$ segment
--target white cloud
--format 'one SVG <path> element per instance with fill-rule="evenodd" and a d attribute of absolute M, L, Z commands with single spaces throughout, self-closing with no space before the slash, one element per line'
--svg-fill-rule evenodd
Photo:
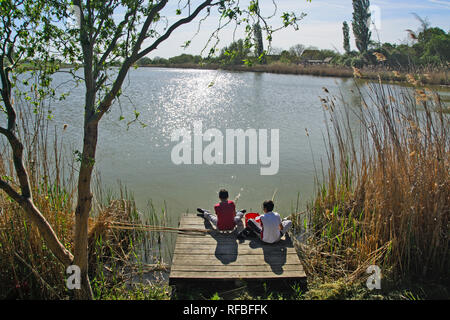
<path fill-rule="evenodd" d="M 450 1 L 442 0 L 430 0 L 428 1 L 439 5 L 444 6 L 450 9 Z"/>

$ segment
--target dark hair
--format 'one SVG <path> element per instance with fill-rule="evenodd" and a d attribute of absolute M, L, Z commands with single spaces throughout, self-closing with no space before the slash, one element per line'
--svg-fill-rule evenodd
<path fill-rule="evenodd" d="M 224 189 L 221 189 L 219 192 L 219 198 L 223 200 L 228 199 L 229 197 L 228 191 Z"/>
<path fill-rule="evenodd" d="M 273 210 L 274 206 L 274 204 L 272 200 L 267 200 L 263 202 L 263 208 L 267 210 L 269 212 Z"/>

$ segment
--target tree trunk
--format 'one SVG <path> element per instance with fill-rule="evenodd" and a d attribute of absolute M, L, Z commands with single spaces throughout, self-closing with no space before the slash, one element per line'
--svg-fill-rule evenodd
<path fill-rule="evenodd" d="M 34 224 L 38 228 L 39 232 L 44 239 L 46 244 L 55 256 L 67 267 L 72 264 L 73 260 L 73 256 L 64 246 L 59 240 L 57 236 L 52 228 L 48 222 L 36 207 L 33 202 L 29 199 L 24 199 L 21 204 L 22 208 L 24 208 L 27 218 L 31 220 Z"/>
<path fill-rule="evenodd" d="M 98 134 L 98 123 L 90 121 L 86 116 L 85 123 L 83 150 L 81 164 L 78 182 L 78 197 L 75 215 L 75 235 L 74 264 L 80 268 L 81 274 L 81 290 L 76 290 L 76 299 L 93 299 L 93 295 L 88 276 L 88 221 L 92 205 L 91 180 L 93 170 Z"/>
<path fill-rule="evenodd" d="M 254 25 L 255 41 L 256 50 L 255 51 L 257 58 L 261 57 L 260 63 L 262 64 L 266 64 L 266 58 L 263 56 L 262 56 L 264 52 L 264 45 L 262 35 L 262 30 L 259 21 L 258 22 L 258 23 Z"/>

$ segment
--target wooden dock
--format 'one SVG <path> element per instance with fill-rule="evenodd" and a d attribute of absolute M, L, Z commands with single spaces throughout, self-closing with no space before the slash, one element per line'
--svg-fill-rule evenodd
<path fill-rule="evenodd" d="M 192 284 L 198 281 L 232 281 L 241 280 L 254 281 L 283 280 L 293 280 L 306 283 L 306 275 L 290 238 L 286 236 L 276 244 L 264 244 L 256 237 L 238 241 L 236 230 L 227 234 L 215 230 L 208 221 L 193 214 L 186 214 L 181 217 L 179 228 L 212 229 L 209 233 L 203 234 L 198 233 L 178 234 L 175 247 L 169 280 L 170 285 L 185 284 Z"/>

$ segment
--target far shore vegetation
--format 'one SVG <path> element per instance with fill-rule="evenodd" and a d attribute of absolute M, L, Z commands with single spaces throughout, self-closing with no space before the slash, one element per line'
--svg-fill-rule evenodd
<path fill-rule="evenodd" d="M 355 71 L 361 74 L 362 78 L 370 80 L 380 80 L 393 83 L 408 83 L 412 73 L 408 72 L 390 71 L 384 68 L 367 68 L 357 69 L 350 67 L 327 64 L 294 64 L 279 62 L 263 65 L 258 64 L 252 65 L 232 65 L 209 63 L 202 63 L 198 64 L 192 63 L 183 63 L 179 64 L 173 63 L 140 65 L 140 67 L 152 67 L 169 68 L 192 69 L 219 70 L 250 72 L 256 72 L 280 74 L 304 75 L 345 78 L 353 78 Z M 425 85 L 429 85 L 450 86 L 449 72 L 436 69 L 433 72 L 428 69 L 416 69 L 413 77 Z"/>
<path fill-rule="evenodd" d="M 292 46 L 287 50 L 272 48 L 262 59 L 254 54 L 242 38 L 223 48 L 217 56 L 205 58 L 199 55 L 183 54 L 169 58 L 156 57 L 152 59 L 145 57 L 136 62 L 139 67 L 164 67 L 202 69 L 219 69 L 237 71 L 245 71 L 339 77 L 353 77 L 355 71 L 360 72 L 363 78 L 388 81 L 408 82 L 411 76 L 424 84 L 435 85 L 450 85 L 449 69 L 450 65 L 450 33 L 438 28 L 424 25 L 419 32 L 408 31 L 409 40 L 402 44 L 382 43 L 371 41 L 366 51 L 351 51 L 340 53 L 335 50 L 324 50 L 299 44 Z"/>
<path fill-rule="evenodd" d="M 411 78 L 425 85 L 433 85 L 450 86 L 450 33 L 436 27 L 430 27 L 423 21 L 422 29 L 416 32 L 407 29 L 409 40 L 402 44 L 382 43 L 371 40 L 366 51 L 348 51 L 341 53 L 336 50 L 322 49 L 301 44 L 294 45 L 288 49 L 272 48 L 267 52 L 263 52 L 262 56 L 256 56 L 252 49 L 253 45 L 244 39 L 240 39 L 221 49 L 218 54 L 205 57 L 199 55 L 183 54 L 168 58 L 157 57 L 153 58 L 144 57 L 135 62 L 135 67 L 154 67 L 196 69 L 260 72 L 283 74 L 306 75 L 351 78 L 356 74 L 361 78 L 406 83 L 411 82 Z M 20 68 L 26 70 L 40 69 L 41 61 L 26 60 L 20 64 Z M 55 59 L 57 69 L 68 69 L 76 67 L 75 65 Z M 110 66 L 119 67 L 121 62 L 117 61 Z"/>

